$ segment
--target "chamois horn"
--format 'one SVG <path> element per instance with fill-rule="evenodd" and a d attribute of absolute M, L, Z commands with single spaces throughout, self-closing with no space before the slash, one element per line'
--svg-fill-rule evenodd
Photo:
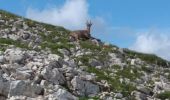
<path fill-rule="evenodd" d="M 88 24 L 92 25 L 91 19 L 90 21 L 87 20 L 86 24 Z"/>

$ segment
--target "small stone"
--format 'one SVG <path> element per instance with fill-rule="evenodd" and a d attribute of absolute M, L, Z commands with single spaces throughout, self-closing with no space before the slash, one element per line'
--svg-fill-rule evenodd
<path fill-rule="evenodd" d="M 124 96 L 120 93 L 116 93 L 114 97 L 118 99 L 124 98 L 122 97 Z"/>
<path fill-rule="evenodd" d="M 58 61 L 60 57 L 61 56 L 59 56 L 55 54 L 49 54 L 48 57 L 49 61 L 50 60 Z"/>

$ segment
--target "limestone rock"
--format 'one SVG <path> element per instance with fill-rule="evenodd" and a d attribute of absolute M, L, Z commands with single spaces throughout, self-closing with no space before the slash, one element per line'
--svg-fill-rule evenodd
<path fill-rule="evenodd" d="M 4 81 L 0 79 L 0 96 L 3 96 L 0 98 L 4 98 L 8 97 L 8 95 L 10 88 L 10 83 L 6 81 Z"/>
<path fill-rule="evenodd" d="M 0 55 L 0 63 L 3 63 L 5 61 L 4 56 Z"/>
<path fill-rule="evenodd" d="M 89 62 L 92 67 L 100 66 L 104 66 L 103 65 L 100 61 L 93 59 L 92 58 Z"/>
<path fill-rule="evenodd" d="M 44 89 L 42 88 L 38 85 L 34 84 L 30 84 L 30 82 L 28 82 L 19 80 L 17 81 L 12 81 L 10 87 L 10 91 L 9 95 L 12 96 L 17 96 L 22 95 L 30 97 L 35 97 L 39 95 L 43 95 L 44 93 Z"/>
<path fill-rule="evenodd" d="M 48 100 L 77 100 L 79 99 L 67 91 L 63 89 L 58 89 L 57 91 L 52 94 L 51 93 L 48 97 Z"/>
<path fill-rule="evenodd" d="M 52 69 L 48 68 L 48 65 L 41 73 L 44 78 L 44 79 L 48 80 L 48 81 L 53 83 L 56 84 L 64 84 L 65 82 L 65 78 L 61 72 L 56 68 Z"/>
<path fill-rule="evenodd" d="M 73 87 L 73 89 L 76 93 L 77 95 L 82 96 L 94 96 L 98 93 L 100 92 L 99 86 L 92 83 L 88 81 L 84 81 L 79 78 L 80 77 L 75 76 L 72 80 L 71 83 Z"/>
<path fill-rule="evenodd" d="M 18 48 L 14 48 L 16 49 L 7 49 L 5 52 L 5 56 L 4 56 L 7 61 L 12 62 L 21 63 L 24 59 L 26 57 L 24 52 L 20 49 Z"/>

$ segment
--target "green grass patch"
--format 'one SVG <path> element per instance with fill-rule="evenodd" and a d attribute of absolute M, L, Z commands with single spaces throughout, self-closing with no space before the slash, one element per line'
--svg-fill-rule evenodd
<path fill-rule="evenodd" d="M 146 62 L 152 64 L 156 64 L 160 66 L 163 66 L 168 67 L 167 64 L 168 62 L 170 65 L 170 62 L 167 61 L 153 54 L 148 54 L 140 53 L 135 51 L 127 50 L 129 49 L 124 49 L 124 51 L 127 55 L 128 53 L 128 57 L 129 56 L 132 58 L 137 57 Z"/>
<path fill-rule="evenodd" d="M 102 69 L 102 70 L 97 69 L 94 67 L 88 67 L 87 71 L 91 73 L 95 73 L 97 77 L 96 81 L 97 80 L 98 81 L 102 80 L 106 80 L 111 86 L 111 91 L 117 92 L 121 92 L 124 96 L 130 96 L 130 93 L 136 89 L 135 87 L 130 84 L 122 83 L 120 83 L 119 78 L 120 77 L 111 77 L 110 78 L 109 73 L 105 74 L 105 72 L 110 72 L 111 71 L 106 71 L 106 69 Z"/>
<path fill-rule="evenodd" d="M 2 45 L 6 44 L 7 45 L 16 45 L 14 46 L 27 49 L 32 49 L 30 48 L 29 48 L 27 44 L 24 43 L 19 41 L 15 41 L 11 39 L 1 38 L 0 39 L 0 44 Z"/>
<path fill-rule="evenodd" d="M 87 41 L 89 40 L 85 41 L 80 41 L 80 44 L 83 49 L 89 49 L 94 51 L 97 50 L 101 51 L 101 47 L 91 43 L 91 41 Z"/>
<path fill-rule="evenodd" d="M 160 100 L 170 99 L 170 91 L 166 91 L 157 95 L 157 98 L 162 99 Z"/>
<path fill-rule="evenodd" d="M 113 65 L 111 68 L 118 70 L 122 69 L 121 68 L 121 66 L 119 65 Z"/>
<path fill-rule="evenodd" d="M 135 80 L 135 79 L 140 77 L 141 75 L 138 71 L 138 69 L 134 68 L 133 68 L 130 66 L 126 66 L 126 68 L 125 66 L 123 70 L 118 70 L 117 74 L 116 72 L 117 76 L 122 76 L 122 77 L 130 79 L 131 81 Z"/>
<path fill-rule="evenodd" d="M 58 49 L 65 49 L 69 50 L 69 49 L 74 47 L 74 45 L 65 43 L 66 44 L 62 43 L 60 44 L 48 42 L 45 42 L 41 43 L 41 45 L 42 49 L 49 48 L 50 49 L 52 53 L 57 54 L 58 54 L 63 57 L 64 55 L 59 52 Z"/>
<path fill-rule="evenodd" d="M 145 66 L 141 66 L 141 70 L 145 71 L 145 72 L 149 73 L 154 72 L 152 70 Z"/>
<path fill-rule="evenodd" d="M 9 12 L 2 10 L 0 10 L 0 14 L 2 15 L 2 19 L 7 19 L 7 20 L 11 19 L 15 19 L 19 17 L 21 18 L 21 17 L 14 14 L 12 14 Z"/>

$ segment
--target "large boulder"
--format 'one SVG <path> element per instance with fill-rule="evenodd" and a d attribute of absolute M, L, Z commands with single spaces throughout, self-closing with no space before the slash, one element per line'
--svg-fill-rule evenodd
<path fill-rule="evenodd" d="M 50 67 L 55 68 L 61 68 L 62 66 L 62 62 L 60 61 L 51 61 L 49 64 Z"/>
<path fill-rule="evenodd" d="M 143 86 L 137 86 L 137 90 L 142 93 L 147 95 L 151 95 L 152 97 L 153 93 L 152 90 L 150 88 Z"/>
<path fill-rule="evenodd" d="M 100 92 L 99 86 L 92 83 L 88 81 L 81 80 L 78 76 L 76 76 L 72 79 L 71 83 L 73 88 L 73 90 L 77 95 L 82 96 L 93 96 L 98 95 L 96 94 Z"/>
<path fill-rule="evenodd" d="M 67 91 L 63 89 L 58 89 L 57 91 L 52 94 L 51 93 L 48 97 L 48 100 L 77 100 L 79 99 Z"/>
<path fill-rule="evenodd" d="M 1 98 L 6 98 L 8 95 L 10 88 L 10 83 L 6 81 L 3 81 L 1 78 L 0 80 L 0 100 L 1 100 Z M 2 99 L 2 100 L 3 100 L 4 99 Z"/>
<path fill-rule="evenodd" d="M 17 35 L 13 34 L 9 34 L 8 37 L 13 40 L 18 40 L 20 37 Z"/>
<path fill-rule="evenodd" d="M 64 74 L 66 78 L 66 80 L 70 82 L 74 77 L 75 76 L 78 74 L 77 70 L 75 70 L 71 67 L 65 67 L 64 72 Z"/>
<path fill-rule="evenodd" d="M 147 96 L 148 97 L 147 95 L 137 91 L 135 91 L 132 93 L 132 97 L 133 96 L 135 100 L 148 100 Z"/>
<path fill-rule="evenodd" d="M 4 63 L 4 60 L 5 62 L 4 56 L 0 55 L 0 63 Z"/>
<path fill-rule="evenodd" d="M 46 79 L 48 81 L 53 83 L 54 84 L 65 84 L 65 80 L 66 82 L 65 78 L 61 72 L 56 68 L 52 69 L 50 66 L 46 66 L 46 68 L 44 68 L 44 69 L 41 73 L 44 79 Z"/>
<path fill-rule="evenodd" d="M 38 85 L 36 84 L 32 84 L 29 82 L 19 80 L 17 81 L 12 81 L 10 87 L 10 96 L 20 96 L 21 95 L 31 97 L 35 97 L 39 95 L 43 95 L 44 93 L 44 89 Z"/>
<path fill-rule="evenodd" d="M 89 64 L 94 67 L 99 66 L 103 66 L 102 62 L 99 61 L 95 59 L 90 59 Z"/>
<path fill-rule="evenodd" d="M 31 37 L 29 33 L 23 33 L 22 35 L 22 39 L 26 40 L 30 38 Z"/>
<path fill-rule="evenodd" d="M 17 48 L 12 48 L 14 49 L 7 49 L 4 53 L 5 56 L 4 57 L 6 61 L 19 63 L 23 63 L 23 62 L 27 56 L 26 57 L 25 51 L 24 53 L 21 49 Z"/>
<path fill-rule="evenodd" d="M 13 78 L 14 76 L 16 80 L 25 80 L 30 79 L 33 73 L 33 71 L 32 70 L 28 70 L 20 71 L 17 70 L 15 74 L 14 72 Z"/>
<path fill-rule="evenodd" d="M 70 56 L 71 54 L 71 52 L 66 49 L 58 49 L 59 52 L 66 56 Z"/>

